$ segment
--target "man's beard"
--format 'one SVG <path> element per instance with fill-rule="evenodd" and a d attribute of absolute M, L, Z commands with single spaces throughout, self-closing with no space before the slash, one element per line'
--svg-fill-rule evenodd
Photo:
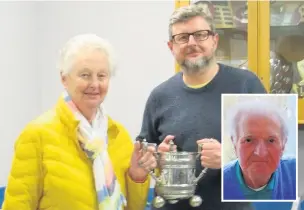
<path fill-rule="evenodd" d="M 202 73 L 206 72 L 208 68 L 214 59 L 214 55 L 213 55 L 209 57 L 201 57 L 195 60 L 196 61 L 184 60 L 184 61 L 180 63 L 180 65 L 185 73 L 187 74 L 194 75 L 192 74 Z"/>

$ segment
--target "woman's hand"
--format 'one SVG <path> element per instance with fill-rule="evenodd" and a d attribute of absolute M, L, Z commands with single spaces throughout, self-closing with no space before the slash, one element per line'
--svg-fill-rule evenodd
<path fill-rule="evenodd" d="M 146 179 L 150 171 L 157 167 L 157 163 L 155 156 L 154 157 L 155 147 L 149 145 L 145 152 L 141 147 L 141 143 L 137 141 L 135 144 L 133 154 L 131 160 L 131 164 L 129 170 L 129 175 L 132 180 L 136 182 L 144 182 Z"/>

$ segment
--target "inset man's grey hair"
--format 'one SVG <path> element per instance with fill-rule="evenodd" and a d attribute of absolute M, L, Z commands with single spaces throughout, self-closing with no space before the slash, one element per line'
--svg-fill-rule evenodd
<path fill-rule="evenodd" d="M 250 99 L 252 100 L 248 100 L 240 102 L 228 111 L 228 113 L 225 120 L 226 122 L 224 127 L 228 126 L 228 128 L 229 136 L 233 137 L 233 143 L 236 143 L 237 134 L 237 130 L 243 118 L 249 115 L 255 114 L 264 116 L 272 119 L 279 120 L 282 130 L 281 129 L 283 143 L 285 144 L 288 138 L 288 132 L 287 119 L 288 121 L 287 115 L 287 111 L 275 104 L 264 100 L 256 100 Z"/>
<path fill-rule="evenodd" d="M 72 67 L 75 61 L 76 56 L 84 50 L 99 50 L 104 53 L 107 57 L 108 58 L 110 75 L 114 74 L 116 63 L 116 59 L 113 48 L 109 42 L 98 36 L 94 34 L 81 34 L 75 36 L 68 40 L 64 47 L 60 50 L 58 66 L 60 72 L 64 75 L 68 74 L 72 69 Z"/>
<path fill-rule="evenodd" d="M 191 5 L 183 7 L 181 7 L 175 10 L 172 14 L 170 18 L 169 25 L 169 38 L 171 41 L 172 37 L 172 27 L 174 24 L 187 21 L 192 18 L 198 16 L 204 18 L 208 24 L 211 30 L 211 31 L 215 31 L 215 26 L 212 18 L 210 15 L 210 11 L 205 7 L 199 4 L 191 4 Z"/>

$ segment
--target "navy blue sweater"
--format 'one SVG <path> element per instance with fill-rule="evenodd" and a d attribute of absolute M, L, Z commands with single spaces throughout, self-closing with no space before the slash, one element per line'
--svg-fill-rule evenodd
<path fill-rule="evenodd" d="M 146 104 L 140 136 L 145 137 L 148 142 L 160 144 L 163 139 L 168 135 L 174 135 L 176 144 L 184 151 L 197 151 L 197 146 L 196 141 L 203 138 L 214 138 L 221 142 L 221 94 L 226 93 L 266 93 L 265 89 L 256 75 L 249 71 L 238 69 L 220 64 L 219 71 L 213 79 L 206 86 L 196 89 L 190 88 L 184 84 L 182 77 L 182 73 L 178 73 L 155 88 L 151 93 Z M 247 203 L 243 204 L 239 203 L 221 203 L 221 170 L 209 169 L 207 174 L 198 184 L 196 193 L 202 197 L 204 201 L 200 208 L 190 208 L 188 199 L 173 205 L 167 205 L 161 210 L 188 210 L 192 209 L 213 210 L 244 210 L 251 209 Z M 197 175 L 202 169 L 201 163 L 197 160 Z"/>

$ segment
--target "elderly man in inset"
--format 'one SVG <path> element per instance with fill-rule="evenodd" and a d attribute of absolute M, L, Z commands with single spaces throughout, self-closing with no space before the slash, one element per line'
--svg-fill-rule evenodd
<path fill-rule="evenodd" d="M 231 122 L 232 127 L 231 138 L 238 159 L 229 162 L 224 168 L 223 196 L 224 200 L 296 200 L 296 162 L 295 158 L 282 158 L 285 146 L 288 139 L 288 130 L 284 116 L 282 111 L 276 108 L 274 104 L 268 104 L 261 101 L 249 101 L 238 105 L 232 115 Z"/>

